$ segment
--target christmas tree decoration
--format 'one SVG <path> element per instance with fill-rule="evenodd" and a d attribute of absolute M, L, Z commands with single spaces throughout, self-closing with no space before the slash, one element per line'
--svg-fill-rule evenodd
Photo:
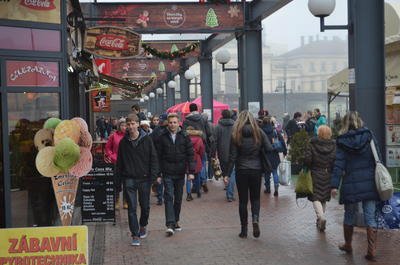
<path fill-rule="evenodd" d="M 170 52 L 173 53 L 179 51 L 178 46 L 177 48 L 176 44 L 172 44 Z"/>
<path fill-rule="evenodd" d="M 161 60 L 158 67 L 158 68 L 160 72 L 165 72 L 165 66 L 163 62 Z"/>
<path fill-rule="evenodd" d="M 179 49 L 173 52 L 160 51 L 154 48 L 150 47 L 150 45 L 143 43 L 142 42 L 142 47 L 143 47 L 145 51 L 153 55 L 162 59 L 167 59 L 172 60 L 178 58 L 180 58 L 193 51 L 198 47 L 199 47 L 199 43 L 195 42 L 181 49 Z"/>
<path fill-rule="evenodd" d="M 219 26 L 218 21 L 217 15 L 216 14 L 213 8 L 210 8 L 207 13 L 206 16 L 206 25 L 213 28 Z"/>

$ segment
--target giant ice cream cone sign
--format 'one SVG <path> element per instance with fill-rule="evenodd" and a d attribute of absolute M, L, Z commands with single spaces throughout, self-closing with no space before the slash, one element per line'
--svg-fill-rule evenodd
<path fill-rule="evenodd" d="M 55 194 L 61 221 L 64 226 L 71 225 L 75 200 L 79 178 L 89 173 L 92 167 L 92 156 L 90 150 L 92 143 L 92 139 L 85 121 L 78 117 L 71 120 L 66 120 L 62 121 L 55 118 L 51 118 L 45 122 L 44 128 L 38 131 L 34 138 L 35 144 L 39 151 L 36 157 L 36 167 L 42 176 L 51 177 Z"/>

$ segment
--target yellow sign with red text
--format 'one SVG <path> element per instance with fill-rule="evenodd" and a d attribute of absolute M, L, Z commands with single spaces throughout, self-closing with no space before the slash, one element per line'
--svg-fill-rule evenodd
<path fill-rule="evenodd" d="M 61 17 L 60 0 L 9 0 L 5 1 L 0 1 L 0 19 L 20 20 L 38 22 L 54 23 L 58 24 L 62 23 L 60 17 Z"/>
<path fill-rule="evenodd" d="M 23 265 L 44 264 L 48 265 L 65 264 L 75 265 L 76 264 L 89 264 L 88 249 L 88 231 L 87 226 L 64 226 L 64 227 L 22 228 L 0 229 L 0 265 L 6 265 L 19 264 Z"/>

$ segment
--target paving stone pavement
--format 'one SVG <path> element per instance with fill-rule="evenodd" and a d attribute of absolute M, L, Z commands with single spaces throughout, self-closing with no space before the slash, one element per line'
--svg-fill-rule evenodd
<path fill-rule="evenodd" d="M 364 257 L 367 245 L 365 229 L 356 228 L 353 240 L 353 255 L 347 255 L 338 250 L 337 245 L 343 241 L 341 222 L 343 218 L 343 208 L 334 199 L 327 205 L 327 228 L 325 233 L 318 232 L 315 226 L 315 216 L 311 202 L 300 201 L 299 205 L 305 207 L 301 209 L 296 203 L 293 187 L 280 187 L 280 193 L 278 198 L 262 193 L 260 220 L 261 235 L 259 239 L 252 238 L 252 230 L 250 224 L 248 239 L 242 239 L 238 237 L 240 226 L 237 201 L 231 202 L 226 201 L 222 182 L 210 181 L 208 185 L 211 191 L 198 199 L 194 195 L 194 200 L 189 202 L 184 199 L 181 215 L 181 221 L 182 231 L 169 238 L 165 236 L 165 229 L 164 206 L 156 206 L 156 198 L 152 196 L 151 201 L 150 218 L 148 227 L 149 233 L 147 238 L 141 240 L 141 246 L 135 247 L 130 245 L 131 239 L 128 226 L 127 210 L 118 210 L 116 226 L 109 223 L 89 224 L 89 238 L 90 260 L 92 265 L 115 264 L 125 265 L 130 264 L 140 265 L 144 264 L 155 265 L 181 264 L 234 265 L 260 264 L 289 265 L 315 265 L 319 264 L 328 265 L 332 264 L 338 265 L 369 264 Z M 400 265 L 400 255 L 396 252 L 400 250 L 400 232 L 391 230 L 378 232 L 378 262 L 370 264 L 383 265 Z"/>

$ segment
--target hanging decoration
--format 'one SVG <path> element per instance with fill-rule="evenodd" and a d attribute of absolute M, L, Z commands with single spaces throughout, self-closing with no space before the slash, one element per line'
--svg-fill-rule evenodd
<path fill-rule="evenodd" d="M 151 47 L 147 44 L 146 43 L 142 43 L 142 47 L 143 47 L 145 51 L 153 55 L 162 59 L 167 59 L 172 60 L 178 58 L 180 58 L 193 51 L 198 47 L 199 47 L 199 43 L 195 42 L 181 49 L 179 49 L 172 51 L 173 50 L 171 47 L 171 52 L 161 51 Z"/>
<path fill-rule="evenodd" d="M 127 81 L 132 83 L 133 89 L 128 89 L 124 88 L 124 90 L 132 92 L 139 92 L 139 93 L 144 89 L 152 84 L 157 78 L 157 76 L 156 75 L 152 75 L 152 77 L 148 80 L 144 82 L 140 83 L 133 82 L 132 80 L 127 79 Z"/>

